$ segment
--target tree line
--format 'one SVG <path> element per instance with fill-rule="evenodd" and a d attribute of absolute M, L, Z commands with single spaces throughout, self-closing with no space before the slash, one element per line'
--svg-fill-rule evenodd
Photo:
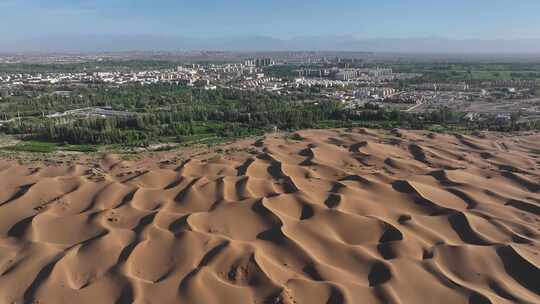
<path fill-rule="evenodd" d="M 33 118 L 13 121 L 2 126 L 0 131 L 33 139 L 73 144 L 107 144 L 146 145 L 156 142 L 182 142 L 199 137 L 212 137 L 229 138 L 260 134 L 276 128 L 282 130 L 294 130 L 308 128 L 361 126 L 369 127 L 425 129 L 435 125 L 441 128 L 457 128 L 473 130 L 481 129 L 485 130 L 508 131 L 530 129 L 540 129 L 538 122 L 520 122 L 518 117 L 513 116 L 508 120 L 502 120 L 495 117 L 489 117 L 472 121 L 463 114 L 443 107 L 437 110 L 426 113 L 410 113 L 391 110 L 366 108 L 362 109 L 349 108 L 338 102 L 324 101 L 309 103 L 302 102 L 302 96 L 286 96 L 273 93 L 227 89 L 208 91 L 179 86 L 163 85 L 125 87 L 115 89 L 103 88 L 96 91 L 81 91 L 79 95 L 64 98 L 50 97 L 22 101 L 9 104 L 13 111 L 22 107 L 32 106 L 37 114 Z M 38 114 L 45 110 L 72 109 L 81 105 L 102 106 L 108 105 L 115 109 L 130 111 L 132 115 L 106 118 L 69 116 L 60 118 L 45 118 Z"/>

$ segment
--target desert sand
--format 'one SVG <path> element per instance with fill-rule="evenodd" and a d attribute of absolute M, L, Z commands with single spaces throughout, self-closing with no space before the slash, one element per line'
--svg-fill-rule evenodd
<path fill-rule="evenodd" d="M 232 145 L 224 152 L 196 156 L 177 163 L 152 159 L 126 161 L 109 154 L 93 165 L 77 164 L 67 165 L 18 164 L 0 160 L 0 303 L 170 303 L 279 304 L 404 303 L 540 303 L 540 134 L 503 135 L 490 133 L 471 135 L 434 134 L 423 131 L 335 130 L 301 131 L 294 135 L 269 135 L 259 140 L 246 140 Z"/>

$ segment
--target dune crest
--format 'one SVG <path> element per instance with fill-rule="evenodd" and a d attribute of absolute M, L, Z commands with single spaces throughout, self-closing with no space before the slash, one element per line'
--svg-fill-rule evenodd
<path fill-rule="evenodd" d="M 1 161 L 0 173 L 0 303 L 187 303 L 312 304 L 373 303 L 540 303 L 540 134 L 510 136 L 488 133 L 481 136 L 433 134 L 420 131 L 385 131 L 356 129 L 352 130 L 300 130 L 296 136 L 270 136 L 256 142 L 243 141 L 219 157 L 197 156 L 181 163 L 148 161 L 124 161 L 113 155 L 106 156 L 92 167 L 19 165 Z"/>

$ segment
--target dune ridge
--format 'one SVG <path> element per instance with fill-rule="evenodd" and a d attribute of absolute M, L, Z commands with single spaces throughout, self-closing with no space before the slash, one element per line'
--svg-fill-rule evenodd
<path fill-rule="evenodd" d="M 260 140 L 235 143 L 229 153 L 196 156 L 179 163 L 148 160 L 126 161 L 109 154 L 92 166 L 83 164 L 54 166 L 20 165 L 0 160 L 0 303 L 238 303 L 261 304 L 422 303 L 540 303 L 540 134 L 503 135 L 491 133 L 468 135 L 435 134 L 422 131 L 353 129 L 349 130 L 307 130 L 298 132 L 297 136 L 269 135 Z"/>

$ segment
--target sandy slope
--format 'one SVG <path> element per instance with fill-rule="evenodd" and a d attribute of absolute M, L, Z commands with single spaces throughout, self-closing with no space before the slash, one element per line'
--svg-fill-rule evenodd
<path fill-rule="evenodd" d="M 429 303 L 540 303 L 540 135 L 501 136 L 493 134 L 473 136 L 438 135 L 397 130 L 392 132 L 359 129 L 351 131 L 304 131 L 297 133 L 304 139 L 294 140 L 281 136 L 236 145 L 233 153 L 209 159 L 194 158 L 183 163 L 125 162 L 108 155 L 94 169 L 83 166 L 22 166 L 0 161 L 0 303 L 248 303 L 252 304 Z"/>

